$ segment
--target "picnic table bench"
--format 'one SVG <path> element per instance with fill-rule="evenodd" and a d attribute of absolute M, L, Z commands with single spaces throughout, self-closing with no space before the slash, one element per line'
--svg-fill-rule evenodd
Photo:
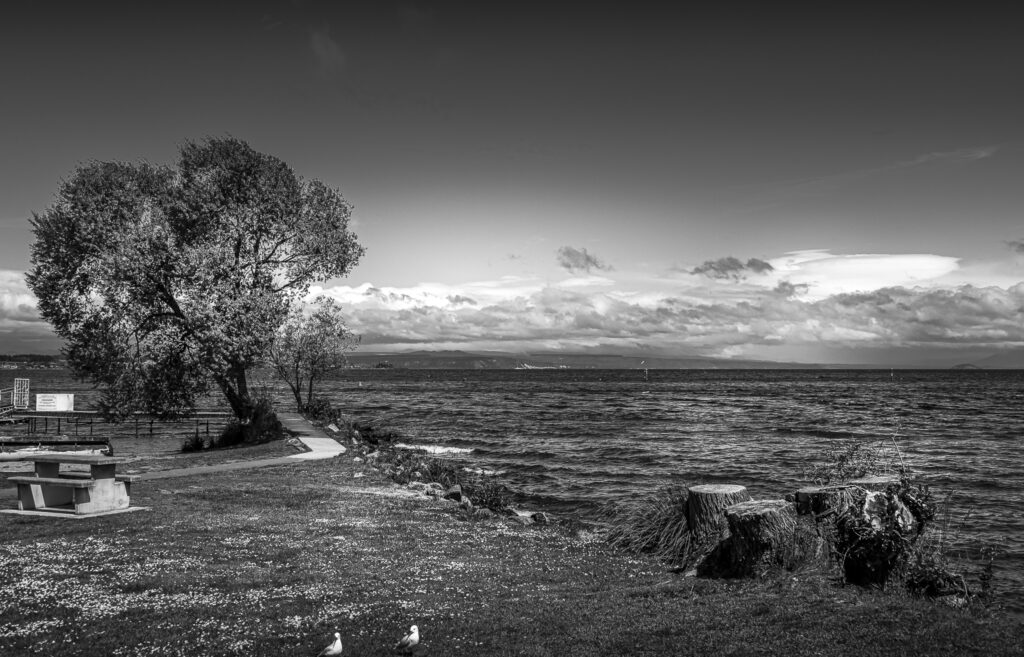
<path fill-rule="evenodd" d="M 68 454 L 51 453 L 25 455 L 19 460 L 34 461 L 34 475 L 8 477 L 9 481 L 18 484 L 19 511 L 39 511 L 80 516 L 125 510 L 130 507 L 130 486 L 141 476 L 116 474 L 116 465 L 124 461 L 110 456 L 95 454 Z M 61 471 L 61 465 L 89 465 L 89 472 Z"/>

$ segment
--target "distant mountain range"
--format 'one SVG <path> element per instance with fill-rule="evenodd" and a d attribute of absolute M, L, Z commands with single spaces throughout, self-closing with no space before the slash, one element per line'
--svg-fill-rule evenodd
<path fill-rule="evenodd" d="M 1024 369 L 1024 350 L 1015 350 L 990 356 L 986 358 L 970 363 L 982 369 Z"/>
<path fill-rule="evenodd" d="M 612 355 L 572 354 L 520 354 L 496 352 L 430 351 L 415 351 L 389 354 L 356 352 L 348 357 L 355 367 L 387 367 L 417 369 L 654 369 L 801 369 L 816 368 L 820 366 L 795 363 L 784 363 L 749 360 L 738 360 L 695 357 L 647 357 Z"/>
<path fill-rule="evenodd" d="M 398 353 L 355 352 L 349 355 L 349 362 L 356 367 L 386 367 L 415 369 L 646 369 L 889 369 L 878 365 L 820 364 L 713 358 L 692 356 L 681 357 L 585 354 L 520 354 L 500 352 L 428 351 L 423 350 Z M 958 365 L 952 369 L 1024 369 L 1024 351 L 995 355 L 975 362 Z"/>
<path fill-rule="evenodd" d="M 814 365 L 746 360 L 742 361 L 736 360 L 694 357 L 676 358 L 581 354 L 520 354 L 497 352 L 430 351 L 414 351 L 390 354 L 358 352 L 349 355 L 350 364 L 359 367 L 387 367 L 417 369 L 649 369 L 741 369 L 814 368 Z"/>

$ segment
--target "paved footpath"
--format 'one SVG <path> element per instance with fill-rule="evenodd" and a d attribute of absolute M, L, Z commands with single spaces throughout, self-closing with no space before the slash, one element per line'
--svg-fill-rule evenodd
<path fill-rule="evenodd" d="M 140 475 L 141 482 L 202 474 L 294 464 L 305 461 L 331 458 L 346 452 L 346 448 L 319 428 L 315 427 L 297 413 L 278 413 L 278 418 L 287 430 L 309 450 L 285 457 L 239 461 L 210 465 L 147 472 Z M 17 499 L 16 488 L 0 489 L 0 499 Z"/>

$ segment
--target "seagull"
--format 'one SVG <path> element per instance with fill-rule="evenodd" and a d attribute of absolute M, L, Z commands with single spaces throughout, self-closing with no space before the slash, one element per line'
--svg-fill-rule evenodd
<path fill-rule="evenodd" d="M 419 643 L 419 633 L 417 625 L 412 625 L 409 633 L 398 642 L 395 646 L 396 650 L 410 651 L 413 648 Z"/>
<path fill-rule="evenodd" d="M 318 655 L 317 657 L 334 657 L 342 654 L 343 648 L 340 633 L 336 632 L 334 634 L 335 639 L 333 643 L 324 648 Z"/>

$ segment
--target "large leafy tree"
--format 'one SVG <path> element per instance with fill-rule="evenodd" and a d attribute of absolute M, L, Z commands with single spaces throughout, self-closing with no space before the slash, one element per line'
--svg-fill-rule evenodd
<path fill-rule="evenodd" d="M 305 314 L 300 306 L 296 306 L 279 329 L 268 357 L 278 376 L 288 384 L 295 398 L 297 410 L 301 411 L 313 402 L 315 384 L 347 364 L 347 353 L 358 346 L 358 338 L 348 330 L 342 310 L 334 300 L 322 297 L 312 312 Z"/>
<path fill-rule="evenodd" d="M 263 359 L 290 308 L 316 282 L 347 274 L 364 252 L 349 228 L 351 208 L 339 192 L 316 180 L 302 180 L 282 160 L 256 151 L 241 140 L 229 138 L 185 143 L 176 167 L 96 161 L 79 167 L 60 187 L 55 204 L 31 220 L 35 236 L 27 281 L 38 299 L 40 312 L 64 340 L 65 356 L 78 375 L 98 383 L 104 392 L 100 408 L 113 419 L 138 410 L 168 417 L 193 411 L 198 398 L 213 389 L 221 391 L 238 419 L 249 424 L 257 407 L 249 391 L 248 373 Z"/>

